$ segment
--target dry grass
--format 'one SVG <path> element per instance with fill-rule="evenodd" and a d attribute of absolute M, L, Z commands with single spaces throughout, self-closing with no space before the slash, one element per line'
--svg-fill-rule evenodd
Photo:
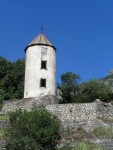
<path fill-rule="evenodd" d="M 76 132 L 75 130 L 74 138 L 78 141 L 80 141 L 84 139 L 92 139 L 94 137 L 93 133 L 89 131 L 90 132 L 85 132 L 87 131 L 83 130 L 83 128 L 77 128 Z"/>
<path fill-rule="evenodd" d="M 113 123 L 113 118 L 112 117 L 110 118 L 111 117 L 107 118 L 102 117 L 98 119 L 102 120 L 104 123 L 110 124 Z"/>
<path fill-rule="evenodd" d="M 60 134 L 61 135 L 61 139 L 59 143 L 62 144 L 68 144 L 72 142 L 81 141 L 83 141 L 85 139 L 90 140 L 88 139 L 92 140 L 90 139 L 94 138 L 94 136 L 93 132 L 87 132 L 82 128 L 78 128 L 75 130 L 68 129 L 66 130 L 62 130 Z"/>

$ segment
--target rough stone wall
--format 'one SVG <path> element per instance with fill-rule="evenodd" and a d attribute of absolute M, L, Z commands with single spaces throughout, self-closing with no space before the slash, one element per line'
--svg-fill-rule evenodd
<path fill-rule="evenodd" d="M 104 118 L 109 119 L 113 119 L 113 104 L 109 103 L 105 103 L 97 100 L 98 101 L 94 101 L 97 103 L 97 114 L 98 118 Z"/>
<path fill-rule="evenodd" d="M 66 128 L 68 127 L 71 128 L 82 125 L 80 126 L 84 127 L 86 130 L 90 127 L 89 126 L 95 126 L 95 121 L 96 123 L 98 119 L 106 118 L 109 119 L 113 118 L 113 105 L 110 103 L 104 103 L 99 100 L 96 100 L 96 101 L 92 103 L 88 103 L 74 104 L 75 103 L 69 104 L 57 104 L 57 100 L 55 96 L 51 96 L 49 95 L 39 99 L 33 98 L 19 100 L 11 101 L 7 101 L 5 102 L 1 113 L 6 113 L 20 109 L 24 110 L 31 111 L 32 108 L 40 105 L 44 105 L 48 111 L 49 111 L 58 116 L 59 120 L 60 120 L 63 127 Z M 93 125 L 92 124 L 93 122 Z"/>
<path fill-rule="evenodd" d="M 51 99 L 56 98 L 47 96 L 46 98 L 46 102 L 48 98 L 48 103 L 46 103 L 44 102 L 44 98 L 40 99 L 32 98 L 34 99 L 25 99 L 14 101 L 6 101 L 4 104 L 2 111 L 2 113 L 6 113 L 20 109 L 24 110 L 31 111 L 32 108 L 37 106 L 41 104 L 41 105 L 45 105 L 46 109 L 54 114 L 58 116 L 59 120 L 60 120 L 63 127 L 65 128 L 70 127 L 74 127 L 77 123 L 78 122 L 85 122 L 89 121 L 96 120 L 97 116 L 97 104 L 96 102 L 92 103 L 73 104 L 49 104 L 53 102 Z"/>
<path fill-rule="evenodd" d="M 104 103 L 99 100 L 94 101 L 96 102 L 90 103 L 84 103 L 74 104 L 76 103 L 68 104 L 57 104 L 58 101 L 56 97 L 54 96 L 47 95 L 47 96 L 40 98 L 41 99 L 35 98 L 30 98 L 19 100 L 9 101 L 5 101 L 2 111 L 2 113 L 6 113 L 17 110 L 18 109 L 22 109 L 24 110 L 31 111 L 31 110 L 34 106 L 43 105 L 45 106 L 47 110 L 58 116 L 58 117 L 61 121 L 62 125 L 65 127 L 71 127 L 75 126 L 77 122 L 84 122 L 93 121 L 99 118 L 113 118 L 113 105 L 109 103 Z"/>
<path fill-rule="evenodd" d="M 113 123 L 107 124 L 105 123 L 103 119 L 112 120 L 113 118 L 113 105 L 110 103 L 104 103 L 99 100 L 97 100 L 93 103 L 74 104 L 54 104 L 56 100 L 55 101 L 55 97 L 49 95 L 44 98 L 44 97 L 41 99 L 34 99 L 32 98 L 19 100 L 13 101 L 6 101 L 4 104 L 3 110 L 2 110 L 1 114 L 7 113 L 11 111 L 15 111 L 17 109 L 24 109 L 28 111 L 30 111 L 34 106 L 43 105 L 45 106 L 47 110 L 58 116 L 58 117 L 61 121 L 62 126 L 65 128 L 76 128 L 81 127 L 86 131 L 93 131 L 95 127 L 112 127 L 113 125 Z M 107 150 L 113 149 L 113 140 L 111 139 L 94 139 L 94 141 L 90 141 L 98 144 L 99 142 L 101 145 L 105 145 L 106 149 Z M 0 150 L 6 150 L 5 147 L 5 141 L 0 140 Z"/>
<path fill-rule="evenodd" d="M 46 109 L 53 113 L 54 114 L 58 116 L 59 120 L 61 120 L 62 125 L 64 128 L 71 127 L 75 127 L 76 124 L 77 126 L 77 122 L 85 122 L 89 121 L 96 120 L 97 116 L 97 107 L 96 103 L 85 103 L 83 104 L 58 104 L 50 105 L 46 105 Z"/>
<path fill-rule="evenodd" d="M 44 105 L 45 106 L 51 104 L 57 104 L 58 102 L 58 100 L 56 96 L 52 95 L 48 95 L 38 98 L 28 98 L 19 100 L 15 100 L 9 101 L 11 100 L 5 101 L 4 102 L 2 110 L 2 113 L 6 114 L 6 113 L 15 111 L 19 109 L 30 111 L 31 111 L 32 108 L 40 105 Z"/>

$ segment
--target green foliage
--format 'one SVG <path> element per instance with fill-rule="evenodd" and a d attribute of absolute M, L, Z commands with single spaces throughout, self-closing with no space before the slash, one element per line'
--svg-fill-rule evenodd
<path fill-rule="evenodd" d="M 57 149 L 60 150 L 105 150 L 105 148 L 103 146 L 99 145 L 97 145 L 88 141 L 81 141 L 80 143 L 79 141 L 75 147 L 65 146 L 61 148 Z"/>
<path fill-rule="evenodd" d="M 4 94 L 2 90 L 0 88 L 0 111 L 2 108 L 3 104 Z"/>
<path fill-rule="evenodd" d="M 28 112 L 20 110 L 17 111 L 9 114 L 10 118 L 11 129 L 9 127 L 6 133 L 6 137 L 7 149 L 10 150 L 21 150 L 19 149 L 26 150 L 54 150 L 57 144 L 60 137 L 59 133 L 60 125 L 59 121 L 57 117 L 53 115 L 49 112 L 43 107 L 37 107 L 39 108 L 35 108 L 30 112 Z"/>
<path fill-rule="evenodd" d="M 62 94 L 61 95 L 63 99 L 62 103 L 72 103 L 73 101 L 73 97 L 74 93 L 76 93 L 78 89 L 78 81 L 80 78 L 80 76 L 75 74 L 71 72 L 67 72 L 67 73 L 61 75 L 61 84 L 58 84 L 58 90 L 59 88 Z"/>
<path fill-rule="evenodd" d="M 83 82 L 79 87 L 79 91 L 78 95 L 75 95 L 75 102 L 91 102 L 95 100 L 96 99 L 100 99 L 102 101 L 107 102 L 111 100 L 112 100 L 113 96 L 113 93 L 110 86 L 106 84 L 102 81 L 96 80 L 92 80 L 88 82 Z"/>
<path fill-rule="evenodd" d="M 0 121 L 9 121 L 9 116 L 7 115 L 2 115 L 1 113 L 0 117 Z"/>
<path fill-rule="evenodd" d="M 5 138 L 5 130 L 6 126 L 5 128 L 4 124 L 7 124 L 9 120 L 9 119 L 8 115 L 5 115 L 1 114 L 0 117 L 0 121 L 1 125 L 0 130 L 0 140 Z"/>
<path fill-rule="evenodd" d="M 84 142 L 79 142 L 76 147 L 76 150 L 88 150 L 88 144 L 87 144 Z"/>
<path fill-rule="evenodd" d="M 74 150 L 104 150 L 104 147 L 100 145 L 97 145 L 88 141 L 81 141 L 83 142 L 79 142 L 76 146 Z"/>
<path fill-rule="evenodd" d="M 15 62 L 11 62 L 2 57 L 0 57 L 0 90 L 1 88 L 0 95 L 0 99 L 1 101 L 1 97 L 2 95 L 2 100 L 12 99 L 21 98 L 23 97 L 24 85 L 24 75 L 25 65 L 25 61 L 24 59 L 20 59 Z"/>
<path fill-rule="evenodd" d="M 68 145 L 67 145 L 65 146 L 64 146 L 58 149 L 59 150 L 75 150 L 73 148 Z"/>
<path fill-rule="evenodd" d="M 93 130 L 95 131 L 93 131 L 96 137 L 102 139 L 106 138 L 113 139 L 113 128 L 112 127 L 110 128 L 98 127 Z"/>
<path fill-rule="evenodd" d="M 0 128 L 0 139 L 3 139 L 5 135 L 4 129 Z"/>
<path fill-rule="evenodd" d="M 9 71 L 12 70 L 12 62 L 6 60 L 5 58 L 1 57 L 0 58 L 0 80 L 4 78 Z"/>
<path fill-rule="evenodd" d="M 109 85 L 110 85 L 110 86 L 112 89 L 113 91 L 113 74 L 111 74 L 101 79 L 103 81 Z"/>
<path fill-rule="evenodd" d="M 62 103 L 85 103 L 92 102 L 96 99 L 99 99 L 104 102 L 108 102 L 112 100 L 113 98 L 113 93 L 111 87 L 103 81 L 101 80 L 91 80 L 88 82 L 84 82 L 80 84 L 78 84 L 78 82 L 80 78 L 80 76 L 75 74 L 71 72 L 64 73 L 66 74 L 61 75 L 61 84 L 58 84 L 58 88 L 61 92 L 61 96 L 63 100 Z"/>

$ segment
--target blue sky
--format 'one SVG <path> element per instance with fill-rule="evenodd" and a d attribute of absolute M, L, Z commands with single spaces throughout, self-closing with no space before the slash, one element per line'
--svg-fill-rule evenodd
<path fill-rule="evenodd" d="M 97 78 L 101 78 L 107 75 L 109 71 L 113 68 L 113 0 L 9 0 L 0 0 L 0 5 L 0 55 L 12 61 L 25 57 L 24 49 L 40 32 L 41 25 L 44 27 L 44 33 L 49 39 L 57 48 L 57 81 L 59 81 L 59 76 L 65 72 L 70 71 L 80 75 L 82 80 L 87 80 Z"/>

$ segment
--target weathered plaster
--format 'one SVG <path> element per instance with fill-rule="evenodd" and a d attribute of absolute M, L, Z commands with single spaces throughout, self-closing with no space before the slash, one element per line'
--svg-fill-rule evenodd
<path fill-rule="evenodd" d="M 24 98 L 35 97 L 37 97 L 47 95 L 55 95 L 56 87 L 56 54 L 55 50 L 52 47 L 48 46 L 40 45 L 36 45 L 28 48 L 26 52 L 26 60 L 25 77 L 25 83 L 24 94 Z M 46 60 L 47 62 L 47 69 L 41 69 L 41 60 Z M 46 87 L 40 87 L 40 79 L 42 78 L 46 79 Z"/>

